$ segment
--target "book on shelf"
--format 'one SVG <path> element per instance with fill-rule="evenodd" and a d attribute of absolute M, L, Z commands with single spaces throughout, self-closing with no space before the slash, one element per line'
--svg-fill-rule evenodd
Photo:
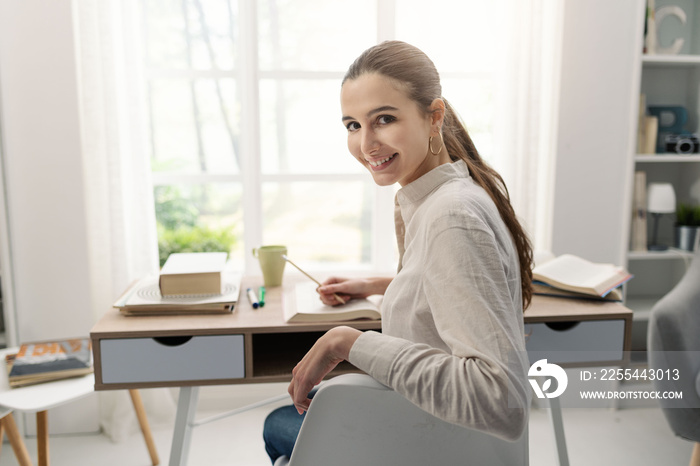
<path fill-rule="evenodd" d="M 614 290 L 631 279 L 632 275 L 622 267 L 604 263 L 595 263 L 571 254 L 564 254 L 537 265 L 533 269 L 533 280 L 541 282 L 558 289 L 592 296 L 605 297 Z"/>
<path fill-rule="evenodd" d="M 647 112 L 646 94 L 640 94 L 639 105 L 638 125 L 637 144 L 637 153 L 644 154 L 655 154 L 657 151 L 658 136 L 659 120 L 658 116 L 654 115 L 649 115 Z"/>
<path fill-rule="evenodd" d="M 634 177 L 633 206 L 631 229 L 631 234 L 630 251 L 646 251 L 648 246 L 647 243 L 647 224 L 646 179 L 646 172 L 642 171 L 635 171 Z"/>
<path fill-rule="evenodd" d="M 18 353 L 6 355 L 6 361 L 9 385 L 13 388 L 86 375 L 93 372 L 93 363 L 90 338 L 75 338 L 62 340 L 24 343 L 20 347 Z"/>
<path fill-rule="evenodd" d="M 200 253 L 171 253 L 160 271 L 159 287 L 162 296 L 179 296 L 196 295 L 219 294 L 223 293 L 223 275 L 227 262 L 227 252 L 204 252 Z"/>
<path fill-rule="evenodd" d="M 320 300 L 316 283 L 299 283 L 289 292 L 285 290 L 283 304 L 283 313 L 285 321 L 289 323 L 329 322 L 344 321 L 359 319 L 366 319 L 377 320 L 381 319 L 378 300 L 368 299 L 352 299 L 345 304 L 334 306 L 324 305 Z"/>
<path fill-rule="evenodd" d="M 117 300 L 113 305 L 124 315 L 133 316 L 165 315 L 206 314 L 219 314 L 233 312 L 239 298 L 242 273 L 236 270 L 228 269 L 222 274 L 223 288 L 220 294 L 164 296 L 160 294 L 159 277 L 152 275 L 144 277 L 131 285 Z"/>

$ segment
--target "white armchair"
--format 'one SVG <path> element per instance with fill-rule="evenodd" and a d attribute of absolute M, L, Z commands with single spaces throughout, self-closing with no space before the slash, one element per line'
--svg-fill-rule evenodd
<path fill-rule="evenodd" d="M 528 430 L 515 442 L 506 441 L 484 433 L 445 422 L 416 407 L 402 396 L 366 375 L 350 374 L 337 377 L 321 385 L 312 402 L 301 429 L 291 459 L 283 457 L 275 461 L 275 466 L 336 466 L 381 465 L 422 466 L 430 464 L 489 465 L 528 466 Z"/>
<path fill-rule="evenodd" d="M 684 399 L 660 400 L 661 407 L 671 428 L 676 435 L 691 441 L 696 442 L 690 464 L 694 466 L 700 466 L 700 249 L 695 253 L 691 264 L 681 281 L 654 306 L 649 324 L 648 342 L 649 356 L 649 364 L 652 369 L 671 370 L 678 369 L 680 376 L 679 380 L 665 378 L 654 380 L 655 389 L 662 391 L 682 391 Z"/>

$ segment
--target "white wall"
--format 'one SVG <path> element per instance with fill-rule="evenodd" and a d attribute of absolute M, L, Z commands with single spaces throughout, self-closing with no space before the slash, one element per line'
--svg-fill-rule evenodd
<path fill-rule="evenodd" d="M 627 184 L 632 169 L 629 163 L 631 112 L 638 112 L 638 72 L 635 58 L 640 54 L 642 26 L 643 0 L 567 0 L 565 4 L 562 52 L 562 67 L 559 112 L 559 129 L 557 146 L 554 194 L 552 249 L 555 254 L 573 253 L 594 261 L 624 264 L 623 238 L 627 236 L 624 216 L 629 215 Z"/>
<path fill-rule="evenodd" d="M 0 1 L 0 119 L 3 131 L 3 155 L 9 236 L 13 271 L 3 270 L 3 276 L 12 273 L 18 340 L 25 341 L 88 335 L 94 322 L 90 308 L 90 294 L 83 186 L 83 179 L 72 11 L 70 1 L 24 1 Z M 97 430 L 96 410 L 90 418 L 89 430 Z M 51 419 L 54 425 L 59 424 L 56 414 L 52 412 Z M 74 412 L 72 418 L 83 416 Z M 66 418 L 64 423 L 73 423 Z"/>

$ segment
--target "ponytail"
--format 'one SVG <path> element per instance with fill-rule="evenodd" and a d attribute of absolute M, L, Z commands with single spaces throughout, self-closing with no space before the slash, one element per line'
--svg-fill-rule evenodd
<path fill-rule="evenodd" d="M 446 99 L 442 98 L 445 103 L 445 115 L 442 129 L 445 146 L 453 161 L 464 160 L 468 167 L 470 174 L 477 184 L 485 190 L 494 202 L 515 243 L 519 259 L 520 269 L 523 309 L 529 306 L 532 296 L 532 263 L 533 259 L 531 243 L 519 222 L 511 205 L 508 190 L 501 176 L 481 158 L 464 125 Z"/>

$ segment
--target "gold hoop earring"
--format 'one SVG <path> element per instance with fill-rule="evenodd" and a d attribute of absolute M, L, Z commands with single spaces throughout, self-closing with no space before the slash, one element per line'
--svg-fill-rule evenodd
<path fill-rule="evenodd" d="M 432 146 L 432 144 L 433 136 L 429 137 L 429 149 L 432 155 L 437 155 L 441 152 L 444 145 L 444 141 L 440 132 L 438 135 L 440 136 L 441 142 L 439 149 L 437 151 L 433 151 Z"/>

